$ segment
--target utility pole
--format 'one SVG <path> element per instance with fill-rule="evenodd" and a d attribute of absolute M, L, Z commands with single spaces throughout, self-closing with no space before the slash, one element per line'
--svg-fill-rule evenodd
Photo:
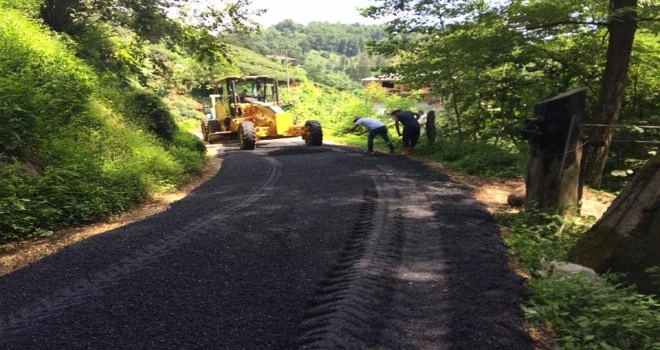
<path fill-rule="evenodd" d="M 285 64 L 286 70 L 287 88 L 287 94 L 291 93 L 290 92 L 289 72 L 288 65 L 289 60 L 288 53 L 288 47 L 285 46 Z"/>

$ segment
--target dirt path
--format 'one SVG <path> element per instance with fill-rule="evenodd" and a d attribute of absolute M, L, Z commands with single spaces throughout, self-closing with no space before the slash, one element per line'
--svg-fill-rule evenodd
<path fill-rule="evenodd" d="M 524 180 L 520 179 L 509 179 L 487 178 L 468 175 L 452 169 L 447 168 L 438 163 L 418 159 L 431 168 L 448 175 L 454 180 L 473 188 L 475 192 L 475 199 L 483 203 L 491 213 L 502 212 L 516 212 L 521 209 L 510 206 L 507 202 L 508 195 L 525 186 Z M 607 209 L 615 197 L 613 194 L 593 190 L 586 187 L 583 196 L 583 202 L 581 210 L 581 216 L 591 216 L 599 219 Z"/>

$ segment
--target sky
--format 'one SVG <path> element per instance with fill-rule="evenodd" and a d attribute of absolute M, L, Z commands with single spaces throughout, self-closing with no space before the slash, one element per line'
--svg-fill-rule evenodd
<path fill-rule="evenodd" d="M 378 24 L 378 21 L 360 16 L 357 7 L 366 7 L 370 5 L 371 0 L 252 0 L 252 9 L 262 8 L 269 10 L 257 19 L 257 22 L 266 27 L 276 24 L 286 19 L 291 19 L 295 22 L 304 25 L 314 21 L 336 22 L 350 24 L 354 23 L 369 24 Z"/>

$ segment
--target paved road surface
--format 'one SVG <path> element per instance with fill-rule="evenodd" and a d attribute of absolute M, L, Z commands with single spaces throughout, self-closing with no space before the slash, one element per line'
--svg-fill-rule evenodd
<path fill-rule="evenodd" d="M 531 349 L 531 342 L 522 329 L 518 302 L 525 292 L 520 281 L 507 269 L 506 256 L 494 221 L 463 187 L 413 161 L 399 156 L 371 156 L 340 146 L 305 147 L 296 139 L 261 142 L 256 151 L 248 152 L 225 146 L 221 153 L 224 160 L 221 172 L 166 212 L 85 241 L 32 265 L 0 278 L 0 349 L 363 349 Z"/>

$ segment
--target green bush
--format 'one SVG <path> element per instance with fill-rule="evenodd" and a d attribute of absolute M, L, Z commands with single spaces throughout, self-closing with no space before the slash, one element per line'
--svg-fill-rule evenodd
<path fill-rule="evenodd" d="M 119 105 L 119 110 L 132 122 L 141 128 L 154 134 L 159 138 L 165 141 L 172 141 L 175 132 L 177 128 L 176 124 L 168 108 L 160 97 L 154 93 L 140 88 L 134 89 L 125 88 L 124 94 L 128 94 L 123 98 L 123 106 Z M 119 97 L 111 96 L 111 100 L 119 102 L 122 101 Z"/>
<path fill-rule="evenodd" d="M 660 302 L 657 297 L 637 294 L 632 287 L 625 287 L 619 284 L 611 277 L 591 279 L 581 275 L 565 275 L 555 273 L 550 278 L 531 280 L 530 285 L 534 291 L 533 297 L 524 307 L 525 312 L 531 321 L 545 324 L 559 331 L 559 345 L 564 349 L 660 349 Z"/>
<path fill-rule="evenodd" d="M 139 178 L 147 193 L 162 193 L 174 188 L 182 182 L 184 170 L 182 166 L 178 164 L 175 158 L 164 150 L 162 145 L 154 136 L 139 129 L 135 130 L 126 125 L 118 124 L 109 130 L 111 139 L 114 143 L 105 160 L 104 170 L 114 172 L 120 172 L 128 171 Z"/>
<path fill-rule="evenodd" d="M 70 52 L 64 42 L 64 38 L 48 33 L 44 26 L 35 21 L 24 18 L 22 14 L 14 10 L 0 12 L 0 69 L 3 73 L 0 79 L 0 96 L 4 96 L 0 105 L 0 143 L 7 149 L 29 148 L 33 149 L 38 147 L 43 135 L 76 122 L 78 117 L 82 114 L 95 85 L 95 79 L 90 69 Z"/>
<path fill-rule="evenodd" d="M 42 196 L 36 183 L 39 178 L 20 175 L 24 172 L 20 165 L 8 164 L 4 164 L 0 170 L 0 191 L 3 195 L 0 198 L 0 242 L 19 239 L 42 232 L 49 227 L 49 222 L 44 222 L 43 218 L 55 217 L 58 213 L 58 209 L 49 205 L 47 199 Z"/>
<path fill-rule="evenodd" d="M 177 147 L 170 147 L 169 152 L 174 158 L 183 168 L 184 172 L 189 173 L 193 173 L 198 171 L 204 166 L 205 160 L 204 156 L 197 152 L 191 150 L 187 148 Z"/>
<path fill-rule="evenodd" d="M 199 171 L 204 166 L 206 149 L 204 142 L 194 135 L 184 131 L 177 131 L 174 136 L 174 139 L 171 147 L 167 150 L 183 168 L 185 173 L 191 173 Z"/>
<path fill-rule="evenodd" d="M 513 230 L 504 236 L 505 242 L 513 253 L 522 257 L 529 272 L 534 275 L 543 270 L 549 261 L 565 261 L 567 252 L 577 241 L 581 235 L 594 221 L 589 220 L 585 221 L 578 218 L 571 219 L 536 211 L 529 211 L 521 213 L 501 213 L 496 216 L 500 224 Z"/>
<path fill-rule="evenodd" d="M 0 165 L 0 217 L 0 242 L 37 236 L 45 232 L 70 225 L 83 223 L 124 210 L 155 193 L 160 193 L 173 189 L 183 181 L 185 173 L 198 170 L 204 163 L 203 147 L 193 135 L 183 133 L 175 135 L 172 147 L 167 152 L 156 138 L 150 133 L 124 125 L 102 105 L 94 103 L 87 115 L 86 122 L 49 134 L 45 141 L 49 146 L 48 152 L 39 153 L 44 166 L 37 164 L 32 167 L 16 159 L 6 158 Z"/>
<path fill-rule="evenodd" d="M 193 151 L 203 155 L 206 153 L 206 146 L 204 142 L 196 136 L 187 131 L 177 130 L 174 135 L 172 146 L 183 148 Z"/>
<path fill-rule="evenodd" d="M 191 98 L 183 96 L 173 95 L 165 97 L 165 101 L 168 105 L 177 124 L 191 120 L 195 121 L 198 127 L 199 121 L 205 118 L 204 114 L 196 109 L 201 105 L 201 103 Z"/>
<path fill-rule="evenodd" d="M 490 144 L 484 143 L 478 144 L 465 142 L 459 143 L 443 140 L 437 140 L 434 145 L 429 145 L 422 135 L 418 149 L 418 154 L 440 162 L 444 165 L 461 170 L 469 174 L 489 177 L 512 178 L 519 178 L 523 176 L 524 172 L 524 157 L 519 151 L 507 150 Z"/>
<path fill-rule="evenodd" d="M 197 133 L 201 133 L 201 125 L 200 120 L 196 119 L 188 119 L 177 122 L 177 125 L 180 131 L 186 132 L 192 134 Z"/>
<path fill-rule="evenodd" d="M 497 216 L 498 222 L 511 230 L 503 235 L 512 253 L 522 258 L 525 267 L 533 278 L 528 283 L 533 295 L 531 299 L 523 305 L 526 316 L 532 323 L 551 328 L 558 334 L 558 348 L 565 349 L 660 349 L 660 305 L 656 297 L 637 294 L 632 287 L 623 287 L 612 276 L 598 277 L 592 279 L 581 275 L 568 275 L 556 272 L 549 275 L 549 261 L 565 261 L 567 252 L 587 229 L 594 223 L 594 219 L 565 218 L 540 212 L 526 212 L 512 214 L 501 214 Z"/>
<path fill-rule="evenodd" d="M 141 193 L 139 188 L 130 188 L 131 182 L 126 178 L 117 178 L 100 173 L 98 170 L 82 165 L 77 166 L 73 164 L 65 168 L 47 166 L 41 174 L 26 174 L 19 165 L 2 167 L 3 178 L 0 182 L 0 189 L 3 193 L 0 202 L 0 242 L 38 236 L 45 232 L 70 225 L 84 223 L 94 219 L 126 209 L 136 201 L 136 193 Z"/>
<path fill-rule="evenodd" d="M 169 110 L 159 96 L 136 85 L 130 77 L 141 57 L 139 52 L 130 52 L 131 38 L 101 43 L 84 52 L 73 52 L 78 47 L 67 35 L 53 33 L 39 21 L 26 18 L 24 14 L 38 15 L 39 1 L 0 0 L 0 72 L 0 155 L 0 242 L 34 237 L 62 227 L 84 223 L 125 210 L 153 194 L 168 191 L 181 184 L 187 174 L 199 170 L 205 161 L 205 145 L 193 135 L 179 131 Z M 183 115 L 193 102 L 183 99 L 178 111 Z M 112 60 L 117 62 L 86 62 L 76 57 L 86 57 L 89 61 Z M 104 33 L 104 29 L 86 38 Z"/>
<path fill-rule="evenodd" d="M 0 0 L 0 9 L 10 9 L 19 10 L 25 16 L 36 18 L 39 14 L 39 9 L 43 2 L 42 0 Z"/>

